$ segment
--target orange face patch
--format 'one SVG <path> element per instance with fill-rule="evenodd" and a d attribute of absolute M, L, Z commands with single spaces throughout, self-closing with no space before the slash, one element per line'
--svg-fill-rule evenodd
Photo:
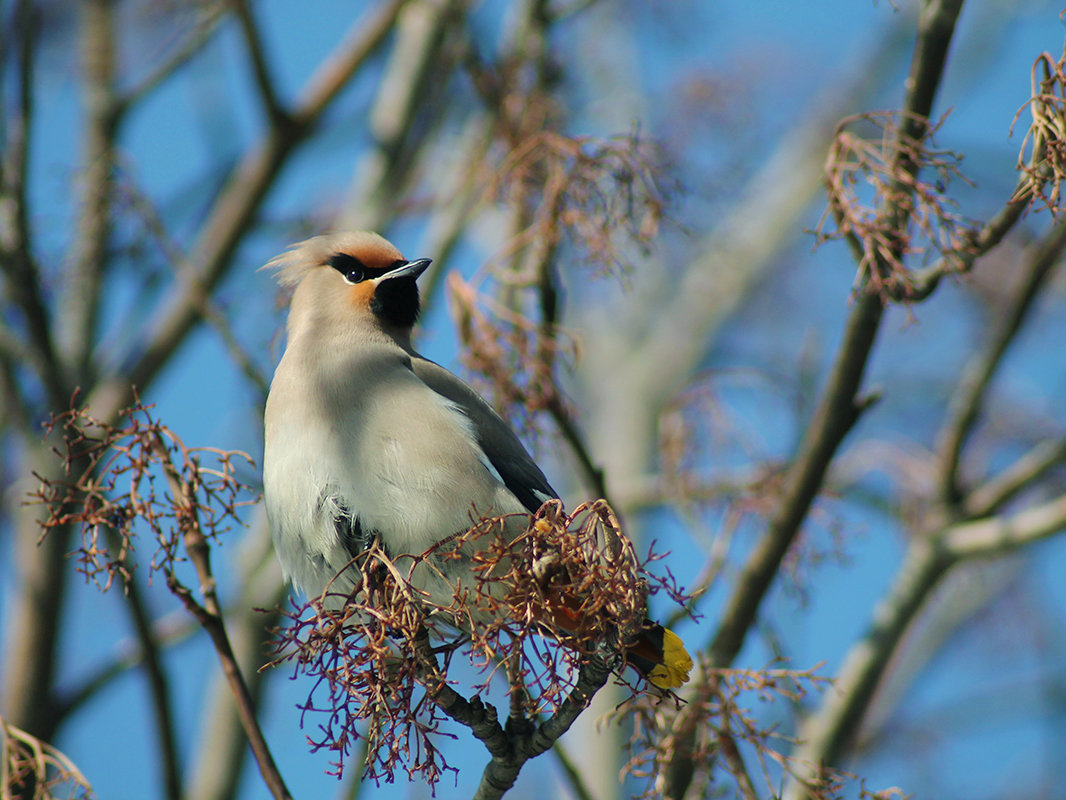
<path fill-rule="evenodd" d="M 368 308 L 373 297 L 376 285 L 373 281 L 367 280 L 351 286 L 347 287 L 347 298 L 349 303 L 358 311 L 364 311 Z"/>

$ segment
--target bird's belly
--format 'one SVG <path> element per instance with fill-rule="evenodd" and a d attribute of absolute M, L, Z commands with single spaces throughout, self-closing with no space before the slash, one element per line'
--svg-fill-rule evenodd
<path fill-rule="evenodd" d="M 350 561 L 353 555 L 339 536 L 334 512 L 338 505 L 348 510 L 365 533 L 379 537 L 387 552 L 402 565 L 413 566 L 423 554 L 433 551 L 434 565 L 411 570 L 411 580 L 437 603 L 446 606 L 455 585 L 469 574 L 469 555 L 488 544 L 469 540 L 458 553 L 440 559 L 434 549 L 438 543 L 469 529 L 480 517 L 524 512 L 522 505 L 492 473 L 463 416 L 443 400 L 426 408 L 425 404 L 402 425 L 394 414 L 404 408 L 403 402 L 379 404 L 388 419 L 353 414 L 339 430 L 297 424 L 274 431 L 264 461 L 264 487 L 276 548 L 287 575 L 310 597 L 319 594 Z M 526 528 L 523 515 L 491 534 L 512 537 Z M 352 584 L 351 576 L 330 588 L 345 590 Z M 337 504 L 323 503 L 332 497 Z"/>

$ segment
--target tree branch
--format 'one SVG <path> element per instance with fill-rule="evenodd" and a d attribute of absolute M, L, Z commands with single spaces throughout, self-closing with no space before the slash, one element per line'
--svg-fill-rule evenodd
<path fill-rule="evenodd" d="M 61 409 L 69 395 L 60 369 L 51 327 L 51 318 L 41 293 L 40 269 L 34 258 L 35 246 L 30 221 L 27 179 L 34 113 L 33 90 L 35 63 L 34 59 L 39 39 L 39 19 L 34 4 L 28 0 L 20 0 L 16 6 L 11 33 L 16 48 L 18 100 L 17 110 L 10 121 L 5 119 L 4 152 L 0 157 L 0 193 L 4 202 L 0 202 L 0 269 L 5 277 L 9 296 L 23 314 L 28 335 L 27 351 L 33 355 L 30 360 L 47 394 L 49 405 Z"/>
<path fill-rule="evenodd" d="M 786 476 L 782 501 L 771 519 L 769 529 L 744 566 L 722 614 L 720 624 L 709 649 L 711 667 L 728 667 L 740 650 L 765 595 L 823 483 L 831 461 L 844 438 L 871 401 L 857 398 L 861 382 L 882 319 L 882 300 L 867 277 L 858 288 L 835 365 L 796 458 Z M 898 136 L 913 141 L 922 137 L 942 75 L 948 48 L 961 7 L 961 0 L 934 0 L 926 4 L 920 17 L 917 41 L 906 86 L 906 95 Z M 678 800 L 683 797 L 695 773 L 691 753 L 695 727 L 690 729 L 667 768 L 666 796 Z M 901 199 L 892 201 L 881 212 L 901 232 L 905 231 L 909 214 Z M 895 169 L 916 173 L 919 165 L 905 162 L 899 150 Z M 899 184 L 892 197 L 909 198 L 909 189 Z"/>
<path fill-rule="evenodd" d="M 1011 515 L 980 519 L 951 526 L 939 538 L 938 543 L 947 557 L 956 560 L 993 556 L 1051 536 L 1066 529 L 1066 494 L 1055 499 L 1029 508 Z"/>
<path fill-rule="evenodd" d="M 790 781 L 783 796 L 788 800 L 805 800 L 809 789 L 817 786 L 824 766 L 836 764 L 861 723 L 864 714 L 904 634 L 946 571 L 962 561 L 1002 554 L 1066 530 L 1066 494 L 1053 500 L 1012 515 L 956 524 L 913 541 L 889 592 L 875 610 L 866 635 L 853 646 L 844 660 L 834 684 L 818 712 L 805 722 L 798 737 L 803 743 L 793 755 L 796 774 Z"/>
<path fill-rule="evenodd" d="M 309 80 L 294 107 L 291 122 L 282 124 L 277 120 L 259 142 L 248 151 L 234 170 L 216 201 L 188 259 L 198 266 L 198 286 L 176 286 L 151 318 L 159 321 L 142 350 L 126 359 L 125 366 L 98 383 L 88 401 L 95 416 L 108 420 L 132 400 L 132 386 L 143 392 L 163 368 L 199 318 L 202 291 L 212 291 L 229 269 L 239 241 L 250 225 L 279 172 L 299 143 L 312 133 L 324 112 L 346 83 L 385 39 L 404 0 L 392 0 L 355 22 L 350 34 Z"/>
<path fill-rule="evenodd" d="M 806 800 L 809 791 L 817 788 L 822 778 L 822 768 L 837 764 L 847 743 L 854 734 L 899 641 L 949 564 L 934 542 L 917 539 L 910 547 L 886 597 L 877 605 L 866 633 L 848 652 L 830 689 L 826 694 L 820 709 L 803 723 L 797 738 L 801 743 L 791 756 L 794 773 L 788 778 L 783 796 L 787 800 Z"/>
<path fill-rule="evenodd" d="M 985 349 L 973 357 L 967 365 L 949 405 L 938 448 L 941 460 L 940 473 L 941 494 L 949 509 L 956 508 L 962 499 L 964 489 L 959 471 L 963 448 L 971 435 L 981 412 L 988 390 L 1007 350 L 1027 319 L 1030 309 L 1066 247 L 1066 219 L 1058 221 L 1045 238 L 1031 251 L 1023 277 L 1011 302 L 1002 314 L 998 315 L 996 327 Z"/>
<path fill-rule="evenodd" d="M 410 174 L 412 132 L 421 127 L 414 124 L 417 117 L 431 102 L 435 76 L 448 73 L 440 65 L 448 38 L 445 34 L 452 19 L 463 12 L 464 4 L 456 0 L 411 0 L 403 9 L 396 22 L 397 42 L 392 51 L 369 115 L 370 131 L 375 145 L 357 166 L 355 187 L 337 221 L 341 229 L 353 228 L 375 230 L 383 229 L 394 215 L 396 198 L 400 196 Z"/>
<path fill-rule="evenodd" d="M 843 440 L 862 414 L 876 398 L 858 398 L 859 389 L 881 320 L 883 307 L 880 297 L 872 292 L 863 292 L 855 300 L 837 359 L 821 400 L 786 479 L 780 504 L 770 522 L 769 529 L 743 567 L 734 590 L 721 616 L 721 622 L 710 648 L 711 664 L 716 667 L 728 667 L 738 653 L 753 622 L 760 604 L 822 485 L 831 462 Z"/>
<path fill-rule="evenodd" d="M 1020 492 L 1030 486 L 1052 468 L 1066 461 L 1066 437 L 1055 441 L 1045 441 L 1038 444 L 1011 465 L 970 492 L 962 502 L 961 509 L 965 519 L 975 519 L 991 515 Z"/>
<path fill-rule="evenodd" d="M 84 149 L 79 179 L 81 190 L 78 204 L 79 214 L 69 255 L 71 266 L 63 283 L 56 323 L 63 361 L 70 372 L 71 385 L 84 384 L 88 379 L 89 359 L 95 338 L 101 298 L 101 286 L 108 259 L 113 221 L 112 214 L 115 174 L 115 147 L 119 122 L 117 98 L 114 87 L 116 54 L 115 5 L 111 0 L 92 0 L 83 4 L 84 16 L 82 31 L 84 90 L 87 117 L 81 139 Z"/>
<path fill-rule="evenodd" d="M 196 601 L 190 590 L 179 582 L 171 569 L 167 573 L 167 584 L 172 593 L 177 596 L 210 636 L 236 703 L 237 710 L 264 782 L 276 800 L 292 800 L 260 727 L 256 714 L 256 706 L 242 673 L 227 632 L 217 594 L 217 586 L 210 563 L 210 547 L 201 525 L 195 499 L 191 498 L 172 461 L 164 455 L 161 462 L 174 502 L 179 510 L 178 517 L 186 553 L 198 576 L 203 605 Z M 156 446 L 166 454 L 166 446 L 160 438 Z"/>
<path fill-rule="evenodd" d="M 588 706 L 596 692 L 606 683 L 611 671 L 600 656 L 593 655 L 581 664 L 576 684 L 554 713 L 537 724 L 500 726 L 494 705 L 483 703 L 477 694 L 469 701 L 447 684 L 430 646 L 428 633 L 424 628 L 412 643 L 423 673 L 420 680 L 439 707 L 451 718 L 468 728 L 474 736 L 484 744 L 491 756 L 473 800 L 498 800 L 511 788 L 525 763 L 549 750 Z"/>
<path fill-rule="evenodd" d="M 274 81 L 270 74 L 269 63 L 262 38 L 258 29 L 248 0 L 234 0 L 234 10 L 249 53 L 252 69 L 259 95 L 269 119 L 274 120 L 284 117 L 286 113 L 279 101 Z"/>
<path fill-rule="evenodd" d="M 174 50 L 171 55 L 150 72 L 138 83 L 116 99 L 116 113 L 123 117 L 128 111 L 153 92 L 203 49 L 225 17 L 228 5 L 224 0 L 218 2 L 196 4 L 201 16 L 194 31 L 186 37 L 185 41 Z"/>
<path fill-rule="evenodd" d="M 155 629 L 145 607 L 140 588 L 134 576 L 125 584 L 125 604 L 131 618 L 139 643 L 153 707 L 160 752 L 159 758 L 165 797 L 169 800 L 181 800 L 183 793 L 181 783 L 181 764 L 175 737 L 177 730 L 170 702 L 170 683 L 162 661 L 160 644 L 155 635 Z M 121 551 L 121 545 L 112 531 L 112 546 L 116 553 Z"/>

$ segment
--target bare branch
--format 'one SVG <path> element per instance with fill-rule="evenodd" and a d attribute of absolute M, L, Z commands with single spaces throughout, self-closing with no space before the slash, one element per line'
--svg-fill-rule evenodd
<path fill-rule="evenodd" d="M 164 795 L 169 800 L 180 800 L 183 796 L 181 781 L 181 764 L 176 740 L 177 728 L 170 701 L 170 684 L 161 655 L 161 642 L 155 638 L 155 630 L 144 603 L 140 588 L 135 579 L 130 579 L 125 586 L 125 604 L 132 620 L 140 646 L 140 651 L 148 680 L 158 739 L 160 768 L 163 774 Z"/>
<path fill-rule="evenodd" d="M 938 448 L 941 460 L 940 482 L 942 495 L 949 508 L 956 507 L 964 495 L 963 479 L 959 472 L 963 449 L 974 429 L 984 404 L 986 395 L 1007 350 L 1027 319 L 1031 308 L 1052 271 L 1060 262 L 1060 258 L 1066 246 L 1066 219 L 1056 223 L 1044 240 L 1032 249 L 1016 293 L 1004 313 L 997 317 L 996 326 L 984 350 L 975 355 L 966 366 L 949 405 Z"/>
<path fill-rule="evenodd" d="M 949 564 L 933 541 L 916 540 L 910 547 L 888 593 L 873 612 L 872 621 L 864 636 L 853 645 L 839 669 L 832 689 L 827 693 L 820 709 L 803 723 L 797 738 L 801 743 L 792 754 L 796 772 L 789 780 L 783 796 L 787 800 L 804 800 L 819 789 L 826 779 L 825 769 L 836 763 L 867 709 L 882 675 L 890 662 L 890 655 Z"/>
<path fill-rule="evenodd" d="M 211 39 L 225 17 L 228 5 L 222 0 L 216 2 L 203 2 L 195 4 L 199 16 L 193 31 L 186 36 L 184 41 L 161 63 L 138 83 L 116 99 L 116 112 L 118 116 L 125 116 L 128 111 L 154 92 L 160 86 L 201 51 Z"/>
<path fill-rule="evenodd" d="M 992 477 L 969 493 L 962 502 L 961 510 L 965 519 L 976 519 L 990 515 L 1022 491 L 1031 486 L 1052 468 L 1066 461 L 1066 437 L 1058 440 L 1041 442 L 1000 473 Z"/>
<path fill-rule="evenodd" d="M 712 667 L 728 667 L 739 652 L 764 597 L 822 485 L 836 451 L 870 400 L 859 400 L 858 392 L 880 323 L 883 309 L 881 296 L 865 281 L 857 290 L 843 340 L 821 400 L 794 461 L 787 474 L 781 503 L 771 519 L 767 532 L 745 564 L 720 618 L 721 622 L 708 651 Z M 945 64 L 947 52 L 962 0 L 944 0 L 928 3 L 922 11 L 899 132 L 901 139 L 920 140 L 928 125 L 928 118 Z M 667 772 L 666 796 L 678 800 L 684 796 L 696 768 L 691 760 L 693 728 L 681 745 Z M 884 213 L 902 234 L 908 222 L 906 185 L 895 186 Z M 898 172 L 917 170 L 918 164 L 900 163 Z M 900 149 L 895 157 L 906 160 L 907 149 Z M 878 274 L 884 265 L 877 265 L 871 274 Z"/>
<path fill-rule="evenodd" d="M 957 560 L 997 555 L 1048 537 L 1066 529 L 1066 494 L 1055 499 L 1008 516 L 1000 516 L 959 523 L 948 528 L 939 538 L 939 544 L 948 558 Z"/>
<path fill-rule="evenodd" d="M 208 536 L 201 527 L 199 519 L 199 500 L 190 495 L 199 488 L 183 480 L 170 460 L 167 458 L 161 462 L 175 502 L 183 506 L 181 513 L 185 524 L 182 534 L 186 553 L 196 570 L 204 603 L 201 607 L 186 587 L 179 584 L 172 571 L 167 574 L 168 587 L 197 619 L 210 636 L 237 704 L 238 713 L 264 781 L 276 800 L 292 800 L 258 722 L 256 705 L 245 681 L 228 635 L 217 596 L 216 583 L 211 569 Z M 166 453 L 162 438 L 157 438 L 158 446 Z"/>
<path fill-rule="evenodd" d="M 223 188 L 189 257 L 191 263 L 198 265 L 198 280 L 194 288 L 178 286 L 152 318 L 159 321 L 140 352 L 134 355 L 132 365 L 98 383 L 88 401 L 100 418 L 111 418 L 131 401 L 131 385 L 144 390 L 162 369 L 199 317 L 201 291 L 212 291 L 229 268 L 241 235 L 247 230 L 279 171 L 300 142 L 312 133 L 323 113 L 346 83 L 385 39 L 404 0 L 390 0 L 354 23 L 351 33 L 309 80 L 294 106 L 291 123 L 276 124 L 244 156 Z"/>
<path fill-rule="evenodd" d="M 56 319 L 61 354 L 76 384 L 84 383 L 88 374 L 88 362 L 94 342 L 101 298 L 101 286 L 108 260 L 113 218 L 115 150 L 119 119 L 115 84 L 116 38 L 115 5 L 107 0 L 93 0 L 86 3 L 82 32 L 83 63 L 87 112 L 82 139 L 84 150 L 79 179 L 81 187 L 76 235 L 72 238 L 69 255 L 71 266 L 62 284 L 63 290 Z"/>
<path fill-rule="evenodd" d="M 436 76 L 441 74 L 441 64 L 449 38 L 446 34 L 457 18 L 465 13 L 464 4 L 458 0 L 410 0 L 396 17 L 397 44 L 393 49 L 370 113 L 370 132 L 376 145 L 361 160 L 357 168 L 355 186 L 337 221 L 341 229 L 352 228 L 378 230 L 384 227 L 394 215 L 396 199 L 400 197 L 410 172 L 413 156 L 412 133 L 420 128 L 414 123 L 423 109 L 429 107 Z"/>
<path fill-rule="evenodd" d="M 740 649 L 765 594 L 821 487 L 830 464 L 844 438 L 876 397 L 859 398 L 859 388 L 882 316 L 882 301 L 876 293 L 864 292 L 855 299 L 841 346 L 821 400 L 794 461 L 787 473 L 781 501 L 769 524 L 769 529 L 743 567 L 731 597 L 720 617 L 721 622 L 711 646 L 712 663 L 718 666 L 729 665 Z"/>
<path fill-rule="evenodd" d="M 233 600 L 225 615 L 228 634 L 254 705 L 262 713 L 262 697 L 271 677 L 278 677 L 275 672 L 260 670 L 264 660 L 263 645 L 271 628 L 280 623 L 280 608 L 286 601 L 288 590 L 272 547 L 264 513 L 260 507 L 258 517 L 243 538 L 238 556 L 240 593 Z M 237 793 L 248 757 L 247 737 L 236 707 L 230 700 L 231 691 L 226 676 L 219 675 L 208 690 L 207 706 L 215 711 L 205 717 L 196 740 L 197 744 L 187 794 L 198 800 L 226 800 Z"/>
<path fill-rule="evenodd" d="M 255 705 L 241 673 L 223 621 L 210 561 L 210 541 L 218 538 L 228 522 L 235 520 L 243 486 L 234 476 L 234 458 L 251 459 L 245 454 L 214 450 L 190 450 L 169 429 L 152 419 L 145 407 L 139 405 L 126 411 L 128 423 L 122 428 L 94 418 L 83 410 L 72 410 L 53 419 L 52 426 L 63 430 L 66 452 L 56 450 L 66 464 L 66 480 L 43 478 L 37 496 L 49 514 L 41 523 L 43 531 L 68 530 L 74 525 L 81 527 L 80 570 L 106 591 L 117 578 L 128 585 L 132 578 L 129 555 L 135 546 L 134 524 L 148 528 L 158 546 L 149 569 L 163 571 L 169 589 L 209 634 L 237 703 L 238 712 L 265 783 L 277 800 L 291 800 L 257 721 Z M 178 577 L 175 566 L 181 549 L 196 571 L 202 605 Z M 154 470 L 160 471 L 170 492 L 168 497 L 157 493 Z M 202 466 L 200 460 L 206 452 L 215 458 L 216 466 Z M 129 482 L 119 489 L 120 480 Z"/>
<path fill-rule="evenodd" d="M 907 629 L 946 571 L 961 560 L 999 555 L 1066 530 L 1066 494 L 1053 500 L 1006 517 L 997 517 L 956 524 L 912 542 L 889 592 L 875 610 L 865 636 L 852 647 L 841 666 L 832 691 L 828 693 L 820 710 L 805 721 L 798 736 L 802 743 L 794 754 L 798 767 L 795 779 L 790 781 L 784 796 L 789 800 L 803 800 L 811 787 L 817 787 L 822 779 L 821 769 L 836 763 L 856 731 L 879 683 Z"/>
<path fill-rule="evenodd" d="M 27 180 L 34 112 L 33 89 L 35 58 L 39 39 L 40 16 L 30 0 L 21 0 L 16 4 L 11 31 L 3 34 L 14 42 L 17 70 L 18 103 L 11 119 L 4 118 L 3 153 L 0 158 L 0 269 L 5 279 L 8 295 L 24 316 L 29 340 L 26 347 L 31 356 L 32 363 L 53 407 L 62 407 L 69 395 L 62 377 L 51 326 L 52 320 L 41 293 L 40 268 L 34 259 L 35 245 L 31 228 Z"/>
<path fill-rule="evenodd" d="M 258 92 L 269 118 L 275 119 L 287 115 L 278 98 L 274 80 L 270 74 L 269 61 L 265 52 L 265 47 L 255 21 L 249 0 L 235 0 L 234 10 L 247 46 Z"/>
<path fill-rule="evenodd" d="M 595 656 L 581 666 L 578 678 L 572 691 L 561 706 L 529 735 L 511 743 L 510 753 L 494 754 L 482 777 L 481 783 L 474 795 L 474 800 L 496 800 L 504 795 L 513 785 L 523 765 L 529 760 L 548 750 L 570 727 L 577 718 L 588 706 L 596 692 L 605 684 L 611 671 L 599 658 Z"/>

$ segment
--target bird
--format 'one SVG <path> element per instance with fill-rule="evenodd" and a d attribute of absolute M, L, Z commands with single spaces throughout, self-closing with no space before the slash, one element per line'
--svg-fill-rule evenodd
<path fill-rule="evenodd" d="M 472 514 L 503 517 L 501 535 L 512 541 L 528 529 L 532 514 L 558 495 L 513 430 L 485 399 L 452 372 L 420 355 L 412 346 L 412 331 L 421 311 L 417 278 L 429 267 L 431 259 L 407 260 L 393 244 L 374 232 L 358 231 L 320 235 L 295 244 L 264 266 L 291 295 L 284 352 L 273 375 L 265 407 L 264 498 L 274 547 L 287 579 L 308 597 L 343 595 L 359 588 L 359 572 L 353 561 L 376 541 L 390 558 L 421 554 L 471 528 Z M 626 661 L 659 689 L 674 689 L 686 682 L 693 663 L 678 635 L 650 621 L 627 652 Z M 471 568 L 471 552 L 414 568 L 409 580 L 437 607 L 447 607 Z M 459 548 L 477 548 L 476 540 Z"/>

